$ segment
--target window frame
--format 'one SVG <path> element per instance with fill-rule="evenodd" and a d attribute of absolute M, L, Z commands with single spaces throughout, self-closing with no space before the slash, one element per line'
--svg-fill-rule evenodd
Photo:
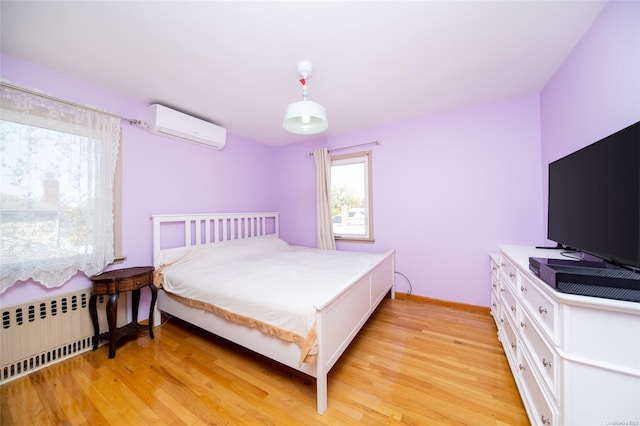
<path fill-rule="evenodd" d="M 114 260 L 111 264 L 121 264 L 127 259 L 123 252 L 123 234 L 122 230 L 123 226 L 122 207 L 122 190 L 123 186 L 122 171 L 122 155 L 122 131 L 121 133 L 118 149 L 114 179 L 113 194 L 113 215 L 114 223 L 113 227 L 114 235 L 114 239 L 113 243 L 114 247 Z"/>
<path fill-rule="evenodd" d="M 364 188 L 365 198 L 365 214 L 366 220 L 365 225 L 365 231 L 368 230 L 363 237 L 356 234 L 340 234 L 336 233 L 332 223 L 332 229 L 334 233 L 334 237 L 335 241 L 348 242 L 371 243 L 375 242 L 374 234 L 373 205 L 373 182 L 372 151 L 363 151 L 345 154 L 331 155 L 331 172 L 334 166 L 362 163 L 365 164 Z M 332 186 L 331 183 L 332 172 L 330 175 L 330 190 Z"/>

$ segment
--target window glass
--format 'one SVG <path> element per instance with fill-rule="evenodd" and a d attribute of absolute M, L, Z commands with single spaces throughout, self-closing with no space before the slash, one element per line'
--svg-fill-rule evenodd
<path fill-rule="evenodd" d="M 95 180 L 87 178 L 96 167 L 93 163 L 91 143 L 85 143 L 81 137 L 71 134 L 4 121 L 0 121 L 0 128 L 2 136 L 2 191 L 1 195 L 2 217 L 2 259 L 9 264 L 20 262 L 36 262 L 56 257 L 66 257 L 93 252 L 93 247 L 84 243 L 90 229 L 86 225 L 76 226 L 79 218 L 96 214 L 87 207 L 87 201 L 95 191 Z"/>
<path fill-rule="evenodd" d="M 371 152 L 366 152 L 336 156 L 332 156 L 331 177 L 331 209 L 334 237 L 341 239 L 372 240 L 373 236 L 372 229 L 371 188 Z"/>

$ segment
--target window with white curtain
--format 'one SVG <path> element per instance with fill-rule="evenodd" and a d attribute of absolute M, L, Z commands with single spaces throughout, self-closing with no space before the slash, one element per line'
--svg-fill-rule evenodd
<path fill-rule="evenodd" d="M 332 156 L 330 184 L 331 190 L 331 211 L 333 231 L 336 239 L 367 241 L 373 241 L 372 179 L 371 151 Z"/>
<path fill-rule="evenodd" d="M 1 89 L 0 128 L 0 262 L 2 266 L 0 273 L 1 293 L 18 281 L 32 279 L 47 287 L 58 287 L 79 271 L 89 275 L 97 273 L 114 260 L 114 181 L 121 135 L 120 119 L 98 111 L 69 104 L 3 85 Z"/>

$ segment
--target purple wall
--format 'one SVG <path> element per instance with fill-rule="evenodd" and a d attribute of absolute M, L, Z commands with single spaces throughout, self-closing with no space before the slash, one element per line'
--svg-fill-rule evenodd
<path fill-rule="evenodd" d="M 227 145 L 223 150 L 218 151 L 199 145 L 151 134 L 140 128 L 123 124 L 122 142 L 123 158 L 123 251 L 127 258 L 124 264 L 115 267 L 123 267 L 152 264 L 152 229 L 150 215 L 158 213 L 179 213 L 245 211 L 276 211 L 271 167 L 276 148 L 228 134 Z M 97 106 L 113 113 L 147 121 L 146 105 L 86 83 L 63 76 L 8 57 L 2 57 L 2 78 L 70 101 Z M 55 289 L 47 289 L 34 282 L 19 283 L 1 295 L 0 305 L 5 306 L 89 287 L 90 283 L 84 275 L 79 274 L 63 286 Z M 141 318 L 147 310 L 141 307 Z"/>
<path fill-rule="evenodd" d="M 610 2 L 559 69 L 541 92 L 541 133 L 544 215 L 546 223 L 547 201 L 548 164 L 625 127 L 640 120 L 640 2 Z"/>
<path fill-rule="evenodd" d="M 497 250 L 497 243 L 539 244 L 542 236 L 538 95 L 531 95 L 366 130 L 289 147 L 278 152 L 279 206 L 283 224 L 282 237 L 297 244 L 315 246 L 315 169 L 313 159 L 304 155 L 316 146 L 338 147 L 378 140 L 383 141 L 381 146 L 373 147 L 374 222 L 375 244 L 338 243 L 338 249 L 382 252 L 389 247 L 397 250 L 396 269 L 410 278 L 414 294 L 440 299 L 485 306 L 489 304 L 489 283 L 488 252 Z M 402 277 L 397 277 L 398 291 L 407 291 L 408 286 Z"/>

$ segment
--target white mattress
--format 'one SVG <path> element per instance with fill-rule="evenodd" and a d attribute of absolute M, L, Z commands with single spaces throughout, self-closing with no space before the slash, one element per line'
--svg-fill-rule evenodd
<path fill-rule="evenodd" d="M 305 338 L 315 322 L 315 307 L 323 305 L 348 286 L 353 279 L 363 271 L 368 270 L 378 263 L 385 255 L 367 253 L 321 250 L 289 245 L 285 241 L 270 237 L 265 237 L 226 242 L 196 250 L 163 270 L 163 289 L 182 297 L 210 304 L 229 312 L 258 320 L 271 326 L 290 331 Z"/>

